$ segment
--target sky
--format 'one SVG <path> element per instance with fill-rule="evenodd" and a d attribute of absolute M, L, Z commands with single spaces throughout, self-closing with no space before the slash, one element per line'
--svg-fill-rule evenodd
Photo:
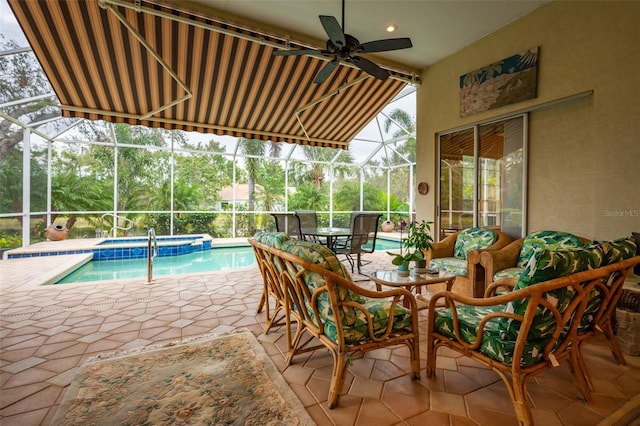
<path fill-rule="evenodd" d="M 6 39 L 14 39 L 21 46 L 27 47 L 27 42 L 9 6 L 5 0 L 0 0 L 0 33 L 4 35 Z"/>

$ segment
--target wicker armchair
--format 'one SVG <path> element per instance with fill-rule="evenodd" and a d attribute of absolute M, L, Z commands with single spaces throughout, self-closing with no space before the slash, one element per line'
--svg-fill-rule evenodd
<path fill-rule="evenodd" d="M 591 383 L 580 350 L 581 343 L 588 338 L 605 311 L 606 298 L 594 297 L 603 282 L 613 282 L 612 287 L 617 287 L 631 268 L 640 262 L 640 256 L 618 261 L 612 264 L 591 269 L 599 264 L 604 256 L 601 247 L 561 252 L 542 251 L 536 255 L 536 260 L 528 265 L 527 274 L 522 274 L 513 291 L 493 297 L 472 299 L 449 292 L 439 292 L 432 297 L 428 313 L 427 354 L 427 377 L 434 378 L 438 348 L 446 347 L 472 358 L 495 371 L 506 385 L 520 424 L 531 425 L 533 420 L 526 389 L 528 378 L 556 366 L 565 361 L 569 362 L 575 380 L 587 402 L 591 401 Z M 448 308 L 438 308 L 444 301 Z"/>
<path fill-rule="evenodd" d="M 432 243 L 432 249 L 424 251 L 428 266 L 458 274 L 454 290 L 463 295 L 478 297 L 484 297 L 484 271 L 480 266 L 480 253 L 487 250 L 496 250 L 505 246 L 511 241 L 510 237 L 500 231 L 483 228 L 468 228 L 445 237 L 442 241 Z"/>
<path fill-rule="evenodd" d="M 352 354 L 363 353 L 381 348 L 403 344 L 409 348 L 412 379 L 419 379 L 419 349 L 418 312 L 415 300 L 409 291 L 402 288 L 379 292 L 361 288 L 354 283 L 345 267 L 330 250 L 324 246 L 301 240 L 287 239 L 277 248 L 279 242 L 268 236 L 256 235 L 250 242 L 268 272 L 269 284 L 277 283 L 282 291 L 274 292 L 284 298 L 279 302 L 285 315 L 287 346 L 286 366 L 290 365 L 294 356 L 325 346 L 332 354 L 334 363 L 328 399 L 328 408 L 335 408 L 344 383 L 347 362 L 353 358 Z M 297 324 L 295 335 L 291 336 L 293 319 Z M 312 341 L 320 342 L 319 346 L 309 346 Z"/>

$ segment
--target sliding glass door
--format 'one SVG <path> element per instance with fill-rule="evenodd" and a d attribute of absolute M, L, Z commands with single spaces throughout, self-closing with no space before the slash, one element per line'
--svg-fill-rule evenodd
<path fill-rule="evenodd" d="M 439 163 L 438 214 L 437 225 L 440 239 L 465 228 L 476 226 L 491 228 L 503 231 L 515 239 L 524 235 L 526 219 L 525 211 L 526 195 L 526 117 L 522 115 L 498 121 L 478 125 L 448 133 L 440 134 L 438 147 Z"/>

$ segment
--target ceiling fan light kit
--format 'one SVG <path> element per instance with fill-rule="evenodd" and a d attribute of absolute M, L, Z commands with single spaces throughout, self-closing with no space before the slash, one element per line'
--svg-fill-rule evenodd
<path fill-rule="evenodd" d="M 343 25 L 342 28 L 335 17 L 321 14 L 319 18 L 325 32 L 329 38 L 326 42 L 325 50 L 306 49 L 300 50 L 288 50 L 274 51 L 273 55 L 280 56 L 311 55 L 322 55 L 332 58 L 318 73 L 313 82 L 320 85 L 328 78 L 342 61 L 351 63 L 368 74 L 380 80 L 385 80 L 390 76 L 387 71 L 373 62 L 356 54 L 382 52 L 410 48 L 412 44 L 410 38 L 394 38 L 372 41 L 361 44 L 357 38 L 344 32 L 344 0 L 342 4 L 342 17 Z M 395 24 L 390 25 L 396 28 Z"/>

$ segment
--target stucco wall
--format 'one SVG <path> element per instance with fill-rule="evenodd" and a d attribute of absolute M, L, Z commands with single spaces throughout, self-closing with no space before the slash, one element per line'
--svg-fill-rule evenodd
<path fill-rule="evenodd" d="M 529 113 L 528 142 L 528 232 L 543 229 L 565 230 L 589 238 L 607 239 L 627 235 L 640 228 L 640 2 L 553 1 L 508 26 L 432 66 L 423 73 L 417 99 L 417 182 L 426 181 L 433 190 L 426 196 L 416 195 L 417 218 L 435 220 L 436 171 L 436 133 L 482 121 L 591 90 L 594 95 Z M 460 75 L 539 45 L 538 87 L 536 99 L 461 118 L 459 114 L 458 79 Z"/>

